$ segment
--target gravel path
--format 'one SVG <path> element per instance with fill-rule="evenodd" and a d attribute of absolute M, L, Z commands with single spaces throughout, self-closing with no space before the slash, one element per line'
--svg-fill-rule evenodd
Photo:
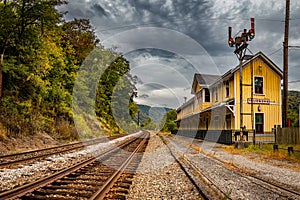
<path fill-rule="evenodd" d="M 176 163 L 174 159 L 171 155 L 169 149 L 166 147 L 158 136 L 152 133 L 147 147 L 146 151 L 138 168 L 137 174 L 135 176 L 129 193 L 126 199 L 133 199 L 137 200 L 144 199 L 149 199 L 153 200 L 157 199 L 192 200 L 201 199 L 201 198 L 197 190 L 192 184 L 185 174 L 181 169 L 178 163 Z"/>

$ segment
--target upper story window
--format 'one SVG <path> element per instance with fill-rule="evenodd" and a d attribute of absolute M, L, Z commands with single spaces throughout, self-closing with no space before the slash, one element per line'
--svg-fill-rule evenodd
<path fill-rule="evenodd" d="M 254 90 L 255 94 L 264 94 L 264 79 L 265 78 L 261 77 L 256 76 L 255 78 L 254 76 L 254 82 L 255 86 Z"/>
<path fill-rule="evenodd" d="M 210 102 L 210 94 L 209 89 L 205 88 L 204 90 L 205 94 L 205 102 Z"/>
<path fill-rule="evenodd" d="M 215 89 L 215 101 L 218 102 L 218 85 Z"/>
<path fill-rule="evenodd" d="M 230 89 L 229 85 L 229 81 L 227 80 L 225 84 L 226 94 L 225 92 L 226 98 L 229 97 L 230 93 L 229 87 Z"/>

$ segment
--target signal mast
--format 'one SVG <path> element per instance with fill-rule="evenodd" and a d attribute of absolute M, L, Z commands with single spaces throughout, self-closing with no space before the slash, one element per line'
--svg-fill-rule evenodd
<path fill-rule="evenodd" d="M 241 35 L 234 38 L 232 36 L 232 27 L 228 27 L 228 43 L 230 47 L 235 47 L 235 51 L 234 52 L 237 56 L 239 60 L 239 64 L 240 82 L 240 141 L 243 141 L 243 132 L 245 128 L 243 121 L 243 92 L 242 67 L 242 63 L 246 58 L 246 52 L 248 45 L 248 41 L 252 41 L 254 39 L 255 35 L 255 19 L 251 17 L 251 28 L 247 33 L 247 29 L 244 29 L 244 31 Z M 254 144 L 255 142 L 255 132 L 254 134 Z"/>

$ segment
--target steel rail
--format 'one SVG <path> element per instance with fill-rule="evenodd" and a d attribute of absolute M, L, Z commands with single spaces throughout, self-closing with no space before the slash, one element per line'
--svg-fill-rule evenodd
<path fill-rule="evenodd" d="M 70 143 L 56 146 L 45 148 L 33 150 L 26 151 L 17 153 L 4 155 L 0 155 L 0 159 L 6 158 L 13 157 L 21 155 L 32 154 L 41 152 L 55 149 L 69 147 L 67 146 L 80 145 L 87 145 L 91 143 L 94 144 L 98 142 L 100 142 L 104 139 L 113 139 L 117 136 L 113 136 L 111 137 L 107 137 L 95 139 L 85 141 L 75 142 Z"/>
<path fill-rule="evenodd" d="M 12 165 L 37 159 L 45 158 L 45 157 L 57 154 L 63 153 L 74 150 L 82 148 L 85 146 L 88 146 L 93 145 L 99 143 L 105 139 L 101 138 L 99 139 L 98 139 L 82 142 L 78 142 L 64 145 L 53 147 L 42 149 L 24 152 L 2 156 L 0 156 L 0 159 L 25 155 L 28 154 L 29 157 L 31 154 L 34 155 L 34 153 L 39 153 L 45 151 L 53 150 L 57 149 L 58 151 L 46 153 L 46 154 L 32 156 L 32 157 L 18 159 L 0 163 L 0 168 L 3 168 Z M 60 149 L 67 147 L 71 147 L 71 148 L 59 150 Z M 75 145 L 80 145 L 78 146 Z"/>
<path fill-rule="evenodd" d="M 199 185 L 199 181 L 194 178 L 196 177 L 200 177 L 194 172 L 198 172 L 193 166 L 189 165 L 190 164 L 186 162 L 185 158 L 179 157 L 174 150 L 173 151 L 170 145 L 169 146 L 169 142 L 165 137 L 165 136 L 160 135 L 160 137 L 164 144 L 166 145 L 172 156 L 179 165 L 180 167 L 191 182 L 195 187 L 199 193 L 200 195 L 204 200 L 217 199 L 223 198 L 224 197 L 217 192 L 219 191 L 212 191 L 212 188 L 204 188 L 203 185 Z M 203 179 L 201 179 L 201 183 L 203 184 Z M 211 192 L 206 192 L 209 190 Z"/>
<path fill-rule="evenodd" d="M 104 199 L 106 194 L 114 184 L 120 177 L 126 168 L 131 162 L 134 157 L 137 153 L 143 146 L 146 142 L 149 136 L 149 133 L 147 133 L 147 135 L 131 154 L 117 170 L 105 183 L 89 200 Z"/>
<path fill-rule="evenodd" d="M 125 142 L 117 146 L 114 146 L 106 150 L 100 154 L 92 158 L 90 158 L 86 160 L 68 168 L 61 171 L 55 173 L 49 176 L 43 178 L 36 181 L 16 188 L 11 190 L 0 193 L 0 200 L 13 199 L 20 197 L 28 193 L 36 190 L 49 184 L 62 178 L 63 177 L 68 175 L 94 162 L 101 157 L 102 157 L 106 156 L 120 148 L 124 147 L 138 139 L 139 138 L 133 138 L 133 139 L 125 141 Z"/>
<path fill-rule="evenodd" d="M 72 143 L 56 146 L 45 148 L 34 150 L 27 151 L 13 154 L 2 155 L 1 154 L 0 159 L 12 157 L 23 155 L 36 153 L 46 151 L 55 149 L 60 148 L 62 148 L 74 145 L 81 144 L 83 143 L 81 142 L 75 142 L 73 143 Z"/>
<path fill-rule="evenodd" d="M 241 171 L 240 172 L 240 168 L 235 165 L 233 166 L 237 169 L 233 171 L 236 173 L 251 181 L 253 181 L 254 180 L 250 180 L 250 177 L 259 181 L 263 182 L 263 183 L 268 185 L 282 190 L 293 195 L 295 195 L 300 196 L 300 192 L 287 188 L 279 183 L 275 182 L 271 180 L 267 180 L 254 174 L 249 173 Z M 231 164 L 228 162 L 216 157 L 212 157 L 208 155 L 204 154 L 202 155 L 209 159 L 214 161 L 215 162 L 219 162 L 223 164 Z M 190 165 L 196 168 L 197 168 L 190 160 L 184 159 L 185 161 L 190 163 Z M 264 187 L 261 183 L 260 186 L 273 192 L 275 192 L 274 191 L 266 187 Z M 205 174 L 203 174 L 199 169 L 199 173 L 200 173 L 208 179 Z M 283 196 L 280 192 L 276 192 L 280 195 Z M 231 170 L 232 172 L 232 169 Z"/>
<path fill-rule="evenodd" d="M 248 178 L 250 177 L 256 179 L 264 183 L 265 184 L 272 186 L 285 191 L 286 192 L 291 193 L 291 194 L 300 196 L 300 192 L 287 188 L 279 183 L 273 181 L 269 179 L 270 180 L 267 180 L 264 178 L 257 176 L 257 175 L 246 172 L 240 171 L 240 168 L 235 165 L 233 166 L 236 168 L 235 173 L 240 173 L 238 174 L 249 180 L 251 181 L 253 181 Z M 205 155 L 208 158 L 212 160 L 214 160 L 220 162 L 224 164 L 229 164 L 229 162 L 223 160 L 216 157 L 213 157 Z M 278 193 L 279 195 L 283 195 L 279 192 Z M 265 189 L 269 189 L 269 190 L 271 189 L 267 188 Z M 262 184 L 261 186 L 263 187 Z"/>

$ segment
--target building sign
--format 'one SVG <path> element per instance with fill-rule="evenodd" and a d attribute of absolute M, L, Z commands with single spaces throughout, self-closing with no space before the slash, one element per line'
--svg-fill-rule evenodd
<path fill-rule="evenodd" d="M 249 103 L 247 104 L 270 104 L 270 99 L 262 99 L 248 98 L 247 102 Z"/>

